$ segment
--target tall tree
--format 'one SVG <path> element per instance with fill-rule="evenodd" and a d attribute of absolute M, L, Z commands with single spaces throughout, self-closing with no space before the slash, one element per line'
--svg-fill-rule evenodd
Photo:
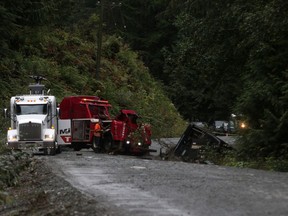
<path fill-rule="evenodd" d="M 246 69 L 242 74 L 245 90 L 239 99 L 237 106 L 238 110 L 244 114 L 252 127 L 247 133 L 244 143 L 243 153 L 252 157 L 256 155 L 263 156 L 288 157 L 288 136 L 284 131 L 288 131 L 287 104 L 287 93 L 286 88 L 288 67 L 287 63 L 288 55 L 288 19 L 287 15 L 288 5 L 287 1 L 279 0 L 272 0 L 270 1 L 257 1 L 258 4 L 250 5 L 250 8 L 245 8 L 243 12 L 244 16 L 240 26 L 241 32 L 245 37 L 241 42 L 244 47 L 249 47 L 247 55 Z M 255 149 L 257 151 L 249 151 L 248 148 Z"/>
<path fill-rule="evenodd" d="M 165 72 L 170 78 L 170 82 L 172 86 L 169 90 L 176 105 L 185 116 L 189 119 L 195 118 L 208 121 L 213 118 L 227 118 L 231 112 L 234 104 L 234 99 L 239 93 L 241 86 L 239 80 L 239 75 L 243 58 L 236 53 L 237 39 L 238 31 L 235 25 L 235 19 L 228 16 L 230 10 L 225 1 L 219 2 L 188 1 L 174 23 L 178 30 L 178 38 L 171 50 L 166 49 L 166 61 Z"/>
<path fill-rule="evenodd" d="M 161 80 L 167 80 L 167 77 L 163 73 L 163 65 L 164 59 L 161 50 L 164 46 L 169 45 L 174 38 L 176 30 L 172 24 L 172 16 L 168 13 L 164 13 L 170 2 L 166 0 L 124 0 L 121 8 L 122 12 L 123 20 L 125 23 L 126 28 L 122 32 L 122 34 L 126 40 L 130 43 L 133 49 L 137 50 L 141 57 L 149 68 L 152 74 L 157 78 Z"/>

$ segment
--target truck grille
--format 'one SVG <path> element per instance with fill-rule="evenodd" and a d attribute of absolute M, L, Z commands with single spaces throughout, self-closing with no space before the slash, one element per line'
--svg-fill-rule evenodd
<path fill-rule="evenodd" d="M 30 122 L 28 123 L 20 124 L 19 127 L 19 137 L 21 141 L 32 141 L 41 140 L 41 124 L 37 123 L 34 123 Z"/>

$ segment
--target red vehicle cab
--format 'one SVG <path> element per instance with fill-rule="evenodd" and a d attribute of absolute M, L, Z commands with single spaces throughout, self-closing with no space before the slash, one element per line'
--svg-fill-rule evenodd
<path fill-rule="evenodd" d="M 118 144 L 124 153 L 133 154 L 143 154 L 149 152 L 149 148 L 151 144 L 151 130 L 150 125 L 146 124 L 137 123 L 137 119 L 139 118 L 138 114 L 133 110 L 120 110 L 120 115 L 116 116 L 111 125 L 111 132 L 113 136 L 114 141 Z"/>

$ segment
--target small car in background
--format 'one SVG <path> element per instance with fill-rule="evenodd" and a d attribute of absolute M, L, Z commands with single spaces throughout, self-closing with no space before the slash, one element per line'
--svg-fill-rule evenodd
<path fill-rule="evenodd" d="M 191 122 L 192 124 L 200 128 L 208 128 L 208 124 L 206 122 L 202 122 L 199 121 L 195 122 Z"/>
<path fill-rule="evenodd" d="M 216 120 L 215 122 L 214 120 L 213 131 L 220 133 L 235 133 L 236 131 L 236 127 L 234 122 L 232 121 L 220 120 Z"/>

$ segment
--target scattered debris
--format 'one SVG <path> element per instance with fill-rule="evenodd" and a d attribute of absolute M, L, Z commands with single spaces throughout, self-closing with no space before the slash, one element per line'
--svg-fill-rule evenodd
<path fill-rule="evenodd" d="M 203 128 L 198 127 L 194 124 L 189 124 L 187 128 L 179 140 L 176 146 L 171 148 L 166 153 L 160 152 L 160 155 L 163 160 L 180 160 L 189 162 L 204 163 L 214 163 L 209 161 L 205 158 L 205 154 L 208 150 L 212 150 L 218 153 L 224 152 L 224 150 L 229 150 L 233 148 L 228 144 L 213 134 Z M 159 145 L 164 145 L 163 143 Z"/>

